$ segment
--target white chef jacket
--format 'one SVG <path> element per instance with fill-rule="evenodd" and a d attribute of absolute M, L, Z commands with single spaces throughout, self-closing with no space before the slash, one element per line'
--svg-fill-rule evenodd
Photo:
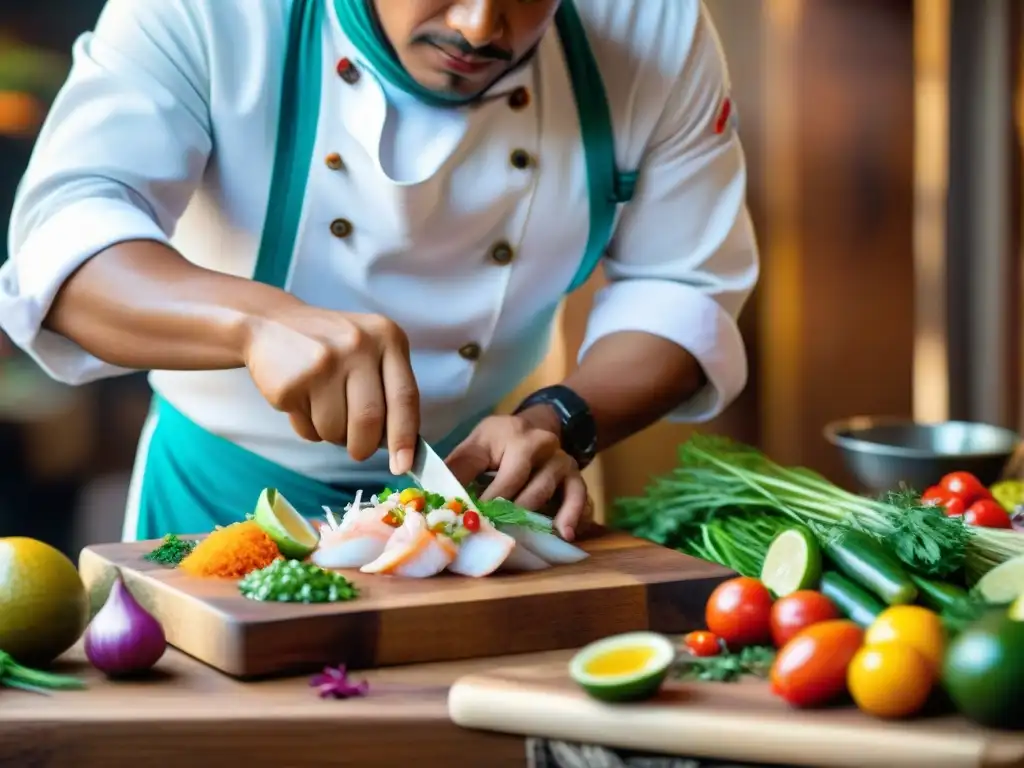
<path fill-rule="evenodd" d="M 387 314 L 407 332 L 422 400 L 424 437 L 436 441 L 495 405 L 538 365 L 547 351 L 555 308 L 582 260 L 588 233 L 586 170 L 573 94 L 556 32 L 546 33 L 533 60 L 494 87 L 482 104 L 457 109 L 426 106 L 380 79 L 344 33 L 331 2 L 326 6 L 318 135 L 288 283 L 288 290 L 310 304 L 338 310 Z M 40 325 L 62 283 L 89 257 L 118 242 L 145 238 L 169 244 L 199 266 L 251 278 L 265 218 L 273 162 L 289 3 L 273 0 L 109 0 L 95 28 L 75 42 L 73 68 L 45 123 L 13 209 L 9 260 L 0 271 L 0 326 L 54 378 L 75 385 L 125 373 Z M 709 384 L 671 417 L 696 422 L 716 416 L 743 388 L 748 371 L 736 318 L 758 277 L 757 249 L 745 203 L 745 159 L 734 129 L 716 130 L 729 89 L 725 63 L 711 20 L 698 0 L 577 0 L 607 90 L 620 169 L 641 171 L 635 198 L 621 209 L 605 266 L 610 283 L 596 299 L 580 355 L 609 333 L 638 330 L 669 339 L 690 351 L 706 370 Z M 284 466 L 329 482 L 371 482 L 388 473 L 385 454 L 357 465 L 337 446 L 302 441 L 259 394 L 245 370 L 203 372 L 153 371 L 153 389 L 198 424 Z M 349 58 L 362 75 L 355 83 L 339 76 L 335 62 Z M 514 149 L 528 152 L 532 163 L 522 170 L 509 161 Z M 518 89 L 528 95 L 525 106 L 507 98 Z"/>

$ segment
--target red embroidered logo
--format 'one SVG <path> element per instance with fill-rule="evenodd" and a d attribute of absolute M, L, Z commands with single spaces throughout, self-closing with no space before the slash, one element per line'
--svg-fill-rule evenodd
<path fill-rule="evenodd" d="M 730 124 L 730 120 L 733 110 L 731 98 L 726 97 L 722 103 L 721 107 L 715 122 L 714 131 L 717 134 L 722 134 Z"/>

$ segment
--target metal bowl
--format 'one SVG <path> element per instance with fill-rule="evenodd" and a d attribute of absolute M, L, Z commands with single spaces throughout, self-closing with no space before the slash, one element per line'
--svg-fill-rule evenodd
<path fill-rule="evenodd" d="M 839 448 L 846 467 L 855 479 L 868 491 L 876 493 L 898 488 L 902 484 L 920 491 L 936 483 L 947 473 L 959 470 L 971 472 L 987 485 L 997 481 L 1022 438 L 1011 430 L 982 423 L 954 421 L 931 424 L 918 423 L 908 419 L 868 417 L 862 416 L 830 423 L 824 429 L 825 439 Z"/>

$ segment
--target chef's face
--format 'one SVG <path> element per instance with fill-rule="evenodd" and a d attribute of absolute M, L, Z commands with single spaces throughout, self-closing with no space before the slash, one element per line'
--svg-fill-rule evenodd
<path fill-rule="evenodd" d="M 395 49 L 402 64 L 413 78 L 428 89 L 468 96 L 480 93 L 521 60 L 539 41 L 552 19 L 560 0 L 376 0 L 377 13 L 384 32 Z"/>

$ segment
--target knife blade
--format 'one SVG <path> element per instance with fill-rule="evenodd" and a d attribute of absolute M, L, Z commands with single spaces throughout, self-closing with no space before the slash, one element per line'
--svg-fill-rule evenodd
<path fill-rule="evenodd" d="M 447 498 L 458 498 L 464 500 L 470 508 L 479 513 L 479 511 L 467 491 L 449 469 L 443 460 L 423 438 L 419 436 L 412 467 L 408 474 L 419 487 L 426 491 L 440 494 Z"/>

